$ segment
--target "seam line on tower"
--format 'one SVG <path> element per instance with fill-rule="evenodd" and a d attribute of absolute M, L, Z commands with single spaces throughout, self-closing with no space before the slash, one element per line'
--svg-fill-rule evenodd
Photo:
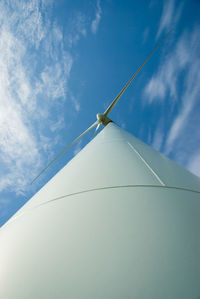
<path fill-rule="evenodd" d="M 78 192 L 67 194 L 64 195 L 56 198 L 51 199 L 38 205 L 33 207 L 27 208 L 27 210 L 22 213 L 12 217 L 9 221 L 4 224 L 5 227 L 10 221 L 13 221 L 20 217 L 24 215 L 25 213 L 30 212 L 34 209 L 36 209 L 42 206 L 50 203 L 55 201 L 63 199 L 67 197 L 79 195 L 85 193 L 110 189 L 130 188 L 142 188 L 140 187 L 147 188 L 158 188 L 173 189 L 181 191 L 186 191 L 195 193 L 200 194 L 200 191 L 190 189 L 179 187 L 172 186 L 152 185 L 121 185 L 117 186 L 111 186 L 96 188 L 92 189 L 84 190 Z"/>
<path fill-rule="evenodd" d="M 132 144 L 128 142 L 128 144 L 132 149 L 139 157 L 146 166 L 152 173 L 154 175 L 161 185 L 166 186 L 165 184 L 158 175 L 151 167 L 147 162 L 141 155 L 134 147 Z"/>
<path fill-rule="evenodd" d="M 66 198 L 67 197 L 79 195 L 85 193 L 110 189 L 130 188 L 142 188 L 140 187 L 147 188 L 160 188 L 173 189 L 181 191 L 185 191 L 192 192 L 200 194 L 200 191 L 185 188 L 172 186 L 149 185 L 120 185 L 116 186 L 109 186 L 97 188 L 92 189 L 84 190 L 78 192 L 67 194 L 51 199 L 40 204 L 29 209 L 34 209 L 47 204 L 51 202 Z M 20 216 L 19 214 L 16 218 Z"/>

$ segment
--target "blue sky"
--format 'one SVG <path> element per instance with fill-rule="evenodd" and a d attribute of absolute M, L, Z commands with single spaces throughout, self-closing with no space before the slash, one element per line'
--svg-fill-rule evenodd
<path fill-rule="evenodd" d="M 96 113 L 104 111 L 166 32 L 173 27 L 174 31 L 143 68 L 109 116 L 120 126 L 200 177 L 200 132 L 199 128 L 200 98 L 200 2 L 196 0 L 180 1 L 171 0 L 133 1 L 112 0 L 92 1 L 76 0 L 42 1 L 38 0 L 28 1 L 14 0 L 10 1 L 2 0 L 0 4 L 0 174 L 0 226 L 57 172 L 86 144 L 90 141 L 93 132 L 91 132 L 69 150 L 58 160 L 31 186 L 30 183 L 43 167 L 96 120 Z"/>

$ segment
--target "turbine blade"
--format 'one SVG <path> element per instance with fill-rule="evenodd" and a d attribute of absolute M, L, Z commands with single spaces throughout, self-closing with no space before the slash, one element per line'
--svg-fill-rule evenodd
<path fill-rule="evenodd" d="M 93 135 L 92 140 L 96 135 L 98 130 L 101 124 L 102 123 L 98 123 L 98 124 Z"/>
<path fill-rule="evenodd" d="M 68 149 L 76 142 L 81 138 L 93 128 L 97 125 L 98 125 L 98 121 L 97 121 L 94 123 L 85 131 L 78 137 L 68 146 L 58 155 L 50 162 L 48 164 L 33 180 L 31 183 L 31 184 L 38 178 L 39 178 L 42 173 L 44 173 L 45 170 L 56 160 Z"/>
<path fill-rule="evenodd" d="M 145 60 L 142 64 L 137 70 L 134 74 L 126 84 L 117 96 L 109 106 L 103 114 L 107 116 L 110 111 L 112 110 L 119 100 L 121 96 L 124 92 L 135 77 L 141 69 L 154 53 L 160 46 L 169 35 L 172 31 L 174 29 L 171 29 L 157 45 L 150 54 Z"/>

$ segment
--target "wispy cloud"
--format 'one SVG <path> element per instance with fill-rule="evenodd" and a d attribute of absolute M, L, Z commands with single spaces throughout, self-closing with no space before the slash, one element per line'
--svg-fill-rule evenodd
<path fill-rule="evenodd" d="M 200 151 L 198 151 L 200 150 L 196 151 L 190 159 L 189 158 L 188 164 L 187 166 L 189 170 L 195 174 L 200 177 Z"/>
<path fill-rule="evenodd" d="M 200 34 L 200 28 L 196 28 L 190 38 L 186 33 L 184 37 L 186 43 L 188 47 L 183 49 L 182 56 L 180 56 L 182 63 L 187 63 L 187 74 L 185 80 L 181 97 L 182 106 L 178 114 L 174 120 L 167 137 L 166 146 L 166 153 L 169 154 L 173 147 L 174 143 L 178 138 L 182 137 L 181 134 L 187 125 L 192 112 L 194 112 L 195 105 L 196 105 L 199 98 L 200 90 L 200 84 L 199 86 L 200 78 L 200 71 L 199 73 L 200 65 L 200 58 L 199 53 L 200 49 L 198 41 Z M 181 41 L 183 46 L 183 39 L 182 41 Z"/>
<path fill-rule="evenodd" d="M 0 152 L 1 154 L 0 191 L 8 189 L 18 194 L 24 192 L 32 179 L 46 162 L 46 153 L 52 151 L 52 145 L 45 132 L 48 128 L 46 123 L 40 120 L 48 117 L 54 131 L 61 127 L 61 123 L 57 123 L 52 120 L 53 111 L 56 107 L 55 99 L 59 104 L 66 99 L 67 93 L 67 84 L 73 62 L 71 55 L 64 49 L 62 31 L 59 26 L 49 21 L 48 16 L 48 12 L 49 6 L 44 4 L 39 0 L 29 2 L 14 1 L 0 3 L 0 16 L 1 20 L 0 35 L 0 66 L 1 70 L 0 77 Z M 54 101 L 54 109 L 51 107 Z"/>
<path fill-rule="evenodd" d="M 187 68 L 189 63 L 194 61 L 192 56 L 197 54 L 191 55 L 190 50 L 190 43 L 194 44 L 192 40 L 188 39 L 188 34 L 184 33 L 178 41 L 173 50 L 172 49 L 170 54 L 165 57 L 156 74 L 153 75 L 146 86 L 144 90 L 147 102 L 151 103 L 154 101 L 163 101 L 168 95 L 171 99 L 176 100 L 177 98 L 177 81 L 181 73 Z"/>
<path fill-rule="evenodd" d="M 91 30 L 93 34 L 97 34 L 96 33 L 98 29 L 99 24 L 101 19 L 102 10 L 100 4 L 100 0 L 97 0 L 97 5 L 96 9 L 95 18 L 92 22 L 91 26 Z"/>
<path fill-rule="evenodd" d="M 86 26 L 86 17 L 83 13 L 79 12 L 72 18 L 72 19 L 70 23 L 70 32 L 68 35 L 68 47 L 72 47 L 72 46 L 77 44 L 81 37 L 86 37 L 87 33 Z"/>
<path fill-rule="evenodd" d="M 53 132 L 58 131 L 64 128 L 65 127 L 65 123 L 64 118 L 62 115 L 61 118 L 60 116 L 57 122 L 53 122 L 50 126 L 50 130 Z"/>
<path fill-rule="evenodd" d="M 158 74 L 154 75 L 150 80 L 146 86 L 144 90 L 145 95 L 148 100 L 149 103 L 152 103 L 154 99 L 160 101 L 165 98 L 167 89 L 167 87 L 164 81 L 165 75 L 166 74 L 162 71 L 165 69 L 163 69 L 159 71 Z M 160 75 L 162 76 L 159 76 Z"/>
<path fill-rule="evenodd" d="M 161 149 L 164 139 L 164 134 L 163 127 L 159 124 L 156 130 L 155 131 L 152 142 L 151 143 L 152 147 L 158 151 L 161 151 Z"/>
<path fill-rule="evenodd" d="M 159 129 L 155 132 L 154 137 L 153 144 L 155 148 L 159 149 L 162 143 L 165 155 L 173 155 L 177 162 L 187 166 L 190 161 L 198 161 L 196 157 L 196 148 L 199 143 L 199 131 L 197 128 L 197 124 L 192 120 L 198 117 L 198 108 L 200 89 L 200 71 L 200 46 L 199 41 L 200 31 L 200 27 L 195 27 L 191 32 L 185 31 L 181 36 L 169 54 L 164 58 L 164 62 L 159 68 L 158 72 L 152 76 L 145 89 L 146 102 L 150 104 L 154 102 L 167 101 L 171 108 L 171 114 L 166 117 L 173 119 L 168 131 L 159 131 Z M 194 159 L 191 157 L 194 153 Z M 191 162 L 190 165 L 195 165 Z"/>
<path fill-rule="evenodd" d="M 79 112 L 80 110 L 80 103 L 75 96 L 71 94 L 71 99 L 74 106 L 76 112 Z"/>
<path fill-rule="evenodd" d="M 183 7 L 183 3 L 179 4 L 179 5 L 176 10 L 175 7 L 175 0 L 164 0 L 164 2 L 162 14 L 161 16 L 159 28 L 157 33 L 156 38 L 160 38 L 159 37 L 163 31 L 171 29 L 170 27 L 174 26 L 178 21 L 181 15 L 181 14 Z"/>
<path fill-rule="evenodd" d="M 149 35 L 149 28 L 146 28 L 143 33 L 143 43 L 145 43 Z"/>
<path fill-rule="evenodd" d="M 70 73 L 71 68 L 72 64 L 72 58 L 69 56 L 67 60 L 67 63 L 64 62 L 65 58 L 64 56 L 63 59 L 64 65 L 62 65 L 58 62 L 50 66 L 45 66 L 44 70 L 41 72 L 40 76 L 40 80 L 38 83 L 37 94 L 46 93 L 47 97 L 52 99 L 65 98 L 66 92 L 66 79 Z M 43 89 L 45 88 L 46 90 Z"/>
<path fill-rule="evenodd" d="M 80 139 L 77 143 L 76 141 L 75 149 L 73 151 L 74 156 L 78 154 L 82 148 L 82 142 Z"/>

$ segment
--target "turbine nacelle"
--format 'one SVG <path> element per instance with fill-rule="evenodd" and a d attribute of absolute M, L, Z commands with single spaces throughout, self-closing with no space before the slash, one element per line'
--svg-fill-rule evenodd
<path fill-rule="evenodd" d="M 98 123 L 103 125 L 104 127 L 110 122 L 111 122 L 113 121 L 104 114 L 99 113 L 96 115 Z"/>

